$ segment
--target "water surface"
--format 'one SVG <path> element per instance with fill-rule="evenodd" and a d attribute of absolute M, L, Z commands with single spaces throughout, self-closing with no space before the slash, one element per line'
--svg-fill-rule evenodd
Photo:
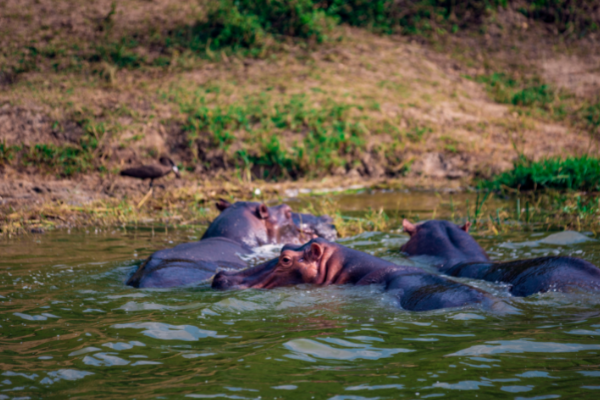
<path fill-rule="evenodd" d="M 318 289 L 309 285 L 270 290 L 212 291 L 207 283 L 194 287 L 165 290 L 139 290 L 122 285 L 127 276 L 152 251 L 200 238 L 202 229 L 155 228 L 61 231 L 2 240 L 0 253 L 0 399 L 19 398 L 141 398 L 308 399 L 487 398 L 543 399 L 598 398 L 600 391 L 600 302 L 597 295 L 549 293 L 522 299 L 509 297 L 505 286 L 485 282 L 463 280 L 499 296 L 509 313 L 472 307 L 421 313 L 403 311 L 378 287 L 337 286 Z M 581 235 L 549 237 L 553 232 L 524 233 L 517 231 L 502 236 L 475 235 L 493 259 L 505 260 L 549 254 L 575 255 L 600 265 L 600 244 Z M 371 196 L 359 194 L 340 199 L 347 215 L 359 215 L 366 202 L 373 207 L 428 215 L 449 213 L 432 194 L 390 193 Z M 355 237 L 342 239 L 340 243 L 404 264 L 412 264 L 398 253 L 398 247 L 409 238 L 394 227 L 391 232 L 364 233 Z"/>

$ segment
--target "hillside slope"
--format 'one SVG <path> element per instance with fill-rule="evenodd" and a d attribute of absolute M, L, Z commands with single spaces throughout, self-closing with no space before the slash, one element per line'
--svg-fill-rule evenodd
<path fill-rule="evenodd" d="M 37 56 L 36 66 L 5 78 L 0 96 L 0 195 L 5 206 L 54 200 L 82 204 L 100 198 L 143 195 L 143 184 L 117 176 L 119 169 L 154 160 L 160 155 L 170 155 L 184 170 L 183 181 L 168 180 L 167 186 L 215 190 L 221 182 L 238 182 L 241 188 L 248 182 L 286 182 L 285 186 L 331 186 L 387 182 L 394 185 L 429 187 L 462 187 L 477 177 L 487 177 L 509 168 L 519 155 L 531 158 L 588 154 L 598 156 L 598 140 L 589 127 L 568 117 L 570 113 L 559 111 L 593 103 L 600 80 L 599 58 L 584 49 L 595 45 L 594 37 L 579 45 L 583 50 L 578 53 L 545 38 L 543 30 L 527 26 L 527 18 L 510 10 L 496 14 L 485 36 L 467 35 L 429 44 L 400 36 L 380 36 L 358 28 L 336 27 L 338 40 L 312 48 L 290 42 L 263 58 L 248 58 L 224 52 L 197 57 L 190 53 L 172 55 L 168 65 L 120 67 L 71 55 Z M 23 2 L 5 1 L 10 16 L 3 19 L 4 61 L 9 62 L 33 37 L 42 48 L 80 49 L 100 38 L 147 36 L 152 29 L 167 31 L 192 22 L 204 13 L 202 5 L 166 0 L 121 2 L 111 15 L 111 1 L 96 1 L 88 8 L 77 2 L 32 1 L 29 8 L 17 6 Z M 151 47 L 130 50 L 157 61 L 162 54 Z M 532 101 L 517 101 L 531 90 L 541 90 Z M 514 72 L 526 83 L 513 83 L 505 77 Z"/>

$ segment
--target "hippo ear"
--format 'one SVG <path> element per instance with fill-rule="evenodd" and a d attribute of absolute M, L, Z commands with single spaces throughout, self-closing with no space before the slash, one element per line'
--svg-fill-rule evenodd
<path fill-rule="evenodd" d="M 218 210 L 222 212 L 223 211 L 231 206 L 232 204 L 226 200 L 222 199 L 220 199 L 216 202 L 216 206 Z"/>
<path fill-rule="evenodd" d="M 322 246 L 320 244 L 313 242 L 310 247 L 309 256 L 310 261 L 316 261 L 320 259 L 323 254 L 324 250 Z"/>
<path fill-rule="evenodd" d="M 466 223 L 462 226 L 458 227 L 462 230 L 468 233 L 471 226 L 472 225 L 470 221 L 466 221 Z"/>
<path fill-rule="evenodd" d="M 411 236 L 415 234 L 417 229 L 416 225 L 412 223 L 406 219 L 404 219 L 403 222 L 403 227 L 404 231 L 408 233 Z"/>
<path fill-rule="evenodd" d="M 268 207 L 263 203 L 264 204 L 260 204 L 257 210 L 258 217 L 262 219 L 266 219 L 270 216 L 269 215 Z"/>

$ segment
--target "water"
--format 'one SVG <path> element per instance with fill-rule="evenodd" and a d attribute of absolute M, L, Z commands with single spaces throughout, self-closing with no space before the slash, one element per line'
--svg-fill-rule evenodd
<path fill-rule="evenodd" d="M 266 291 L 256 290 L 213 292 L 207 284 L 198 287 L 166 290 L 138 290 L 122 285 L 130 271 L 154 250 L 199 238 L 202 231 L 186 229 L 126 229 L 62 231 L 1 241 L 0 247 L 0 399 L 17 398 L 144 398 L 305 399 L 486 398 L 544 399 L 597 398 L 600 394 L 600 303 L 598 295 L 549 293 L 524 299 L 511 298 L 503 285 L 464 280 L 501 297 L 513 312 L 498 312 L 475 307 L 420 313 L 401 311 L 379 287 L 291 287 Z M 600 265 L 600 244 L 583 236 L 559 236 L 545 240 L 551 233 L 513 233 L 503 236 L 476 236 L 493 258 L 505 260 L 549 254 L 575 255 Z M 411 264 L 396 251 L 408 238 L 402 233 L 383 232 L 342 239 L 341 243 L 400 263 Z M 403 201 L 386 205 L 385 209 L 415 210 L 417 205 L 423 217 L 439 206 L 439 200 L 427 203 L 422 194 L 394 194 Z M 344 197 L 345 211 L 357 213 L 363 200 L 378 208 L 390 195 Z"/>

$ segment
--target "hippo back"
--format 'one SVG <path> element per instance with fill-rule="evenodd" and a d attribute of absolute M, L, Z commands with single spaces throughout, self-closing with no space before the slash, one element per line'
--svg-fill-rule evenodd
<path fill-rule="evenodd" d="M 138 287 L 168 287 L 188 285 L 209 279 L 221 268 L 240 270 L 248 266 L 239 256 L 251 253 L 251 249 L 247 246 L 226 238 L 208 238 L 201 241 L 181 244 L 172 248 L 157 251 L 150 256 L 127 281 L 127 285 Z"/>
<path fill-rule="evenodd" d="M 401 247 L 401 250 L 410 256 L 427 256 L 439 258 L 440 260 L 438 266 L 442 271 L 456 264 L 463 262 L 479 262 L 488 261 L 489 259 L 485 252 L 473 238 L 466 232 L 456 225 L 447 221 L 439 220 L 432 220 L 416 225 L 416 231 L 411 233 L 411 237 L 409 241 Z"/>
<path fill-rule="evenodd" d="M 480 279 L 493 282 L 503 282 L 511 284 L 510 291 L 512 295 L 522 297 L 528 296 L 532 294 L 553 291 L 565 292 L 577 288 L 587 290 L 600 290 L 600 269 L 589 262 L 574 257 L 560 256 L 550 256 L 537 258 L 494 263 L 486 262 L 460 263 L 449 268 L 446 273 L 453 276 Z"/>

